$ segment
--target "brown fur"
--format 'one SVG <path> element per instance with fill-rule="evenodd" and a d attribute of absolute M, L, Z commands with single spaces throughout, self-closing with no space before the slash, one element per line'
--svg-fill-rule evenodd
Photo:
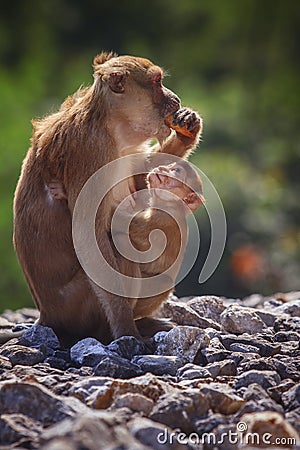
<path fill-rule="evenodd" d="M 151 262 L 138 264 L 141 277 L 146 278 L 162 274 L 174 264 L 172 271 L 171 280 L 173 285 L 180 269 L 187 240 L 187 234 L 186 217 L 187 211 L 193 212 L 204 203 L 201 178 L 195 170 L 186 162 L 157 167 L 147 175 L 148 187 L 156 190 L 150 197 L 150 206 L 145 210 L 139 213 L 132 219 L 129 230 L 131 242 L 137 250 L 144 252 L 150 248 L 149 236 L 151 231 L 159 229 L 164 233 L 167 242 L 166 247 L 161 255 Z M 163 291 L 163 285 L 160 285 L 162 292 L 156 296 L 138 299 L 133 306 L 133 315 L 135 320 L 151 316 L 155 313 L 173 290 L 173 288 Z M 120 268 L 122 272 L 128 275 L 127 271 L 130 264 L 128 260 L 119 256 L 122 263 Z M 174 196 L 164 196 L 164 191 L 171 192 Z M 170 283 L 170 278 L 166 278 L 166 282 Z M 127 210 L 131 211 L 129 203 Z M 176 214 L 176 220 L 171 214 Z M 156 250 L 160 250 L 160 244 Z"/>
<path fill-rule="evenodd" d="M 173 93 L 162 86 L 158 89 L 151 79 L 162 70 L 146 59 L 102 53 L 94 59 L 94 84 L 77 92 L 66 99 L 59 111 L 33 123 L 34 127 L 31 146 L 23 163 L 21 175 L 16 191 L 14 205 L 14 242 L 17 255 L 36 304 L 40 312 L 39 323 L 53 328 L 61 338 L 74 340 L 92 335 L 104 342 L 125 335 L 141 336 L 135 324 L 130 303 L 127 298 L 119 298 L 93 284 L 81 267 L 74 251 L 71 226 L 72 214 L 77 197 L 84 184 L 95 171 L 109 162 L 123 155 L 139 151 L 143 143 L 150 138 L 156 138 L 160 144 L 152 151 L 160 151 L 186 157 L 197 144 L 201 128 L 199 116 L 193 125 L 194 139 L 187 138 L 177 133 L 170 134 L 170 129 L 164 124 L 164 117 L 181 108 L 179 100 Z M 108 230 L 113 204 L 123 199 L 129 192 L 129 183 L 124 183 L 105 198 L 97 215 L 95 227 L 98 244 L 108 263 L 118 271 L 119 264 L 111 246 Z M 54 200 L 48 187 L 52 180 L 62 180 L 67 199 L 62 201 Z M 124 174 L 130 177 L 130 166 Z"/>

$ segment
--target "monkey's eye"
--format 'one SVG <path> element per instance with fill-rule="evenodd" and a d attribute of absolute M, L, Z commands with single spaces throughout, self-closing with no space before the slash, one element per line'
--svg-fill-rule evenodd
<path fill-rule="evenodd" d="M 152 81 L 153 85 L 160 86 L 161 86 L 162 81 L 162 77 L 161 74 L 156 74 L 152 77 Z"/>
<path fill-rule="evenodd" d="M 180 173 L 181 171 L 182 170 L 178 167 L 176 167 L 171 170 L 174 171 L 176 173 Z"/>

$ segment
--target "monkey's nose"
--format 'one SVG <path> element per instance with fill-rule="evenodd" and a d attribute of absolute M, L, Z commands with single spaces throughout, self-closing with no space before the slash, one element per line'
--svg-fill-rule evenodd
<path fill-rule="evenodd" d="M 175 112 L 181 107 L 181 102 L 178 96 L 168 89 L 164 87 L 164 93 L 166 101 L 165 104 L 163 114 L 164 112 L 164 117 L 174 113 Z"/>

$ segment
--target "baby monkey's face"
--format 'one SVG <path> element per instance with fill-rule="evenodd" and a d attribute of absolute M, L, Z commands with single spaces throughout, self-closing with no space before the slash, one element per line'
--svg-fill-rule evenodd
<path fill-rule="evenodd" d="M 199 175 L 192 167 L 187 165 L 189 163 L 173 163 L 168 165 L 162 165 L 155 168 L 148 174 L 147 178 L 149 187 L 153 189 L 152 194 L 157 197 L 162 201 L 170 203 L 176 202 L 176 197 L 184 201 L 191 211 L 194 211 L 205 202 L 202 191 L 202 183 Z M 169 195 L 170 191 L 173 195 Z"/>

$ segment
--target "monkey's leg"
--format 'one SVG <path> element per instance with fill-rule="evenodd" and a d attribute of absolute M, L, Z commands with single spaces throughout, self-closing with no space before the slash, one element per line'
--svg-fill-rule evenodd
<path fill-rule="evenodd" d="M 168 319 L 160 319 L 152 317 L 157 311 L 163 303 L 168 297 L 172 290 L 169 290 L 156 296 L 147 298 L 138 299 L 133 311 L 134 313 L 134 317 L 136 320 L 136 324 L 142 336 L 152 336 L 156 333 L 160 331 L 170 331 L 173 327 L 172 322 Z"/>
<path fill-rule="evenodd" d="M 136 304 L 133 310 L 134 318 L 136 320 L 154 315 L 155 312 L 159 309 L 163 302 L 167 300 L 169 295 L 172 291 L 172 289 L 169 290 L 160 294 L 156 296 L 138 299 Z"/>
<path fill-rule="evenodd" d="M 106 291 L 91 281 L 93 289 L 102 305 L 104 310 L 112 332 L 113 338 L 116 339 L 123 336 L 133 336 L 140 340 L 141 340 L 141 336 L 135 324 L 133 317 L 133 311 L 131 307 L 130 302 L 127 298 L 118 296 Z"/>

